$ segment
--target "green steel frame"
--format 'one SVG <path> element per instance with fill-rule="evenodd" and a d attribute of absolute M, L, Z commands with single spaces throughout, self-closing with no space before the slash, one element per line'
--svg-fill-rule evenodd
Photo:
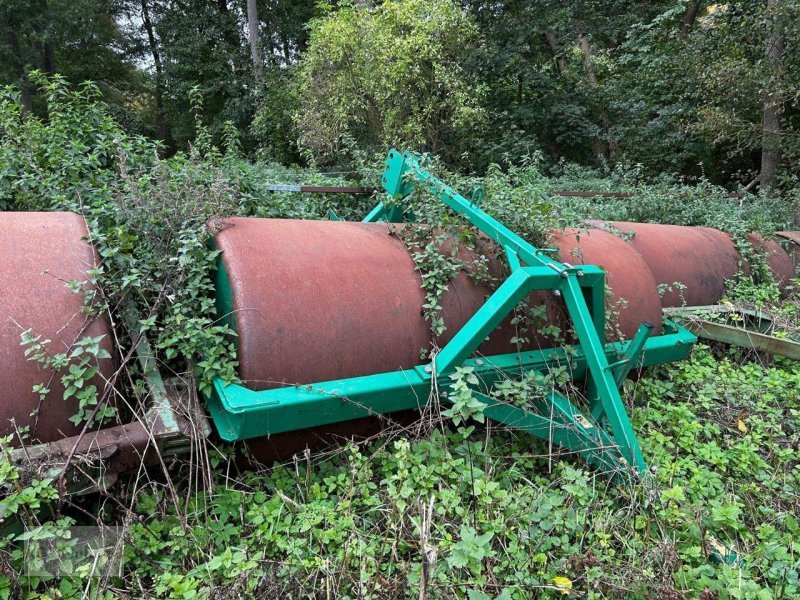
<path fill-rule="evenodd" d="M 472 367 L 480 382 L 473 392 L 486 405 L 485 416 L 579 454 L 590 463 L 617 476 L 642 474 L 647 468 L 618 390 L 631 369 L 686 358 L 697 339 L 691 332 L 665 319 L 662 335 L 652 336 L 653 324 L 643 323 L 632 340 L 605 344 L 605 278 L 602 269 L 589 265 L 574 266 L 554 260 L 516 234 L 427 171 L 416 155 L 390 150 L 382 180 L 388 201 L 379 203 L 363 221 L 401 222 L 408 213 L 407 196 L 418 186 L 426 186 L 432 194 L 471 223 L 505 250 L 511 274 L 427 366 L 372 375 L 254 392 L 243 386 L 214 381 L 214 393 L 208 398 L 209 410 L 221 437 L 231 442 L 406 409 L 422 409 L 428 402 L 433 381 L 446 391 L 450 374 L 460 365 Z M 473 354 L 481 343 L 531 291 L 548 290 L 563 298 L 579 343 L 571 352 L 558 348 L 476 358 Z M 555 365 L 568 365 L 574 380 L 586 379 L 588 406 L 584 413 L 564 395 L 550 389 L 541 400 L 532 399 L 530 409 L 500 402 L 491 395 L 492 386 L 499 380 L 532 372 L 543 375 Z M 217 283 L 219 309 L 235 327 L 226 272 L 220 260 Z"/>

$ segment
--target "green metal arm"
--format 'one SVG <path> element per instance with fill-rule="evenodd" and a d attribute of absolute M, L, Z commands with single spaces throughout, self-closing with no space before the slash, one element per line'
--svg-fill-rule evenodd
<path fill-rule="evenodd" d="M 512 231 L 424 169 L 416 155 L 391 150 L 388 155 L 382 183 L 389 197 L 366 216 L 364 222 L 400 222 L 414 217 L 406 199 L 416 186 L 424 186 L 445 204 L 505 249 L 511 274 L 427 366 L 366 376 L 254 392 L 242 386 L 215 381 L 214 392 L 207 400 L 212 417 L 223 439 L 235 441 L 411 408 L 421 408 L 426 404 L 433 381 L 446 390 L 451 372 L 460 365 L 471 366 L 482 384 L 474 393 L 487 405 L 486 416 L 581 454 L 588 461 L 617 476 L 644 473 L 646 465 L 617 388 L 634 365 L 650 365 L 686 358 L 696 340 L 691 333 L 669 321 L 664 321 L 664 334 L 651 338 L 652 325 L 643 325 L 632 341 L 613 344 L 605 344 L 605 276 L 602 270 L 592 265 L 571 266 L 547 256 Z M 472 356 L 486 337 L 512 312 L 519 302 L 533 290 L 549 290 L 563 298 L 579 343 L 573 354 L 558 348 L 478 358 Z M 566 397 L 552 390 L 527 408 L 500 403 L 487 392 L 502 378 L 517 377 L 529 372 L 543 374 L 556 365 L 568 365 L 574 379 L 586 378 L 590 411 L 585 415 Z M 219 260 L 220 275 L 224 277 L 224 264 Z"/>
<path fill-rule="evenodd" d="M 512 274 L 441 351 L 436 360 L 437 371 L 446 373 L 463 362 L 531 290 L 550 290 L 562 296 L 587 361 L 589 398 L 595 418 L 608 422 L 623 458 L 640 473 L 647 468 L 618 391 L 618 383 L 609 365 L 604 349 L 604 330 L 599 326 L 605 319 L 593 318 L 580 281 L 588 274 L 593 276 L 587 287 L 593 297 L 603 293 L 603 272 L 595 266 L 572 267 L 550 258 L 424 169 L 415 155 L 390 150 L 381 182 L 388 193 L 396 201 L 409 195 L 417 185 L 423 185 L 440 200 L 505 249 Z"/>

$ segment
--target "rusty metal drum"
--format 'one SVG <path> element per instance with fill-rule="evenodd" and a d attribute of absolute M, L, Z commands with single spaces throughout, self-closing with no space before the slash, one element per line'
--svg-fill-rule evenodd
<path fill-rule="evenodd" d="M 800 231 L 780 231 L 776 233 L 776 238 L 790 257 L 796 270 L 800 267 Z"/>
<path fill-rule="evenodd" d="M 221 222 L 215 239 L 224 271 L 217 291 L 230 297 L 222 304 L 231 306 L 238 338 L 239 375 L 247 387 L 257 390 L 407 369 L 423 363 L 420 351 L 431 347 L 430 327 L 424 318 L 425 295 L 420 276 L 404 242 L 392 233 L 401 227 L 388 224 L 246 218 L 229 218 Z M 577 264 L 601 264 L 608 272 L 608 283 L 612 290 L 611 303 L 625 302 L 618 324 L 624 335 L 630 338 L 643 320 L 660 325 L 660 302 L 653 277 L 643 260 L 626 242 L 602 230 L 553 232 L 552 240 L 564 260 Z M 281 434 L 246 443 L 253 454 L 262 462 L 286 458 L 307 446 L 318 447 L 331 437 L 368 436 L 379 431 L 376 420 L 361 420 L 315 429 L 313 435 Z M 441 348 L 480 307 L 491 292 L 461 272 L 440 300 L 446 331 L 436 342 Z M 478 354 L 492 355 L 517 349 L 509 342 L 516 331 L 507 319 L 478 350 Z M 528 299 L 531 304 L 545 304 L 549 321 L 566 326 L 563 304 L 549 292 L 536 292 Z M 552 346 L 545 337 L 532 335 L 530 348 Z M 500 259 L 494 259 L 489 271 L 500 274 Z"/>
<path fill-rule="evenodd" d="M 21 345 L 21 333 L 29 329 L 43 340 L 50 340 L 46 348 L 53 354 L 68 352 L 75 342 L 86 336 L 106 336 L 101 343 L 110 354 L 112 349 L 108 323 L 102 320 L 87 321 L 82 311 L 84 296 L 65 287 L 68 281 L 88 281 L 87 272 L 97 265 L 94 249 L 83 239 L 88 233 L 84 219 L 76 214 L 62 212 L 42 213 L 0 212 L 0 251 L 4 258 L 0 266 L 0 435 L 9 435 L 28 427 L 30 432 L 30 442 L 50 442 L 78 433 L 79 429 L 68 420 L 77 412 L 77 401 L 74 397 L 64 401 L 61 374 L 45 370 L 25 356 L 25 347 Z M 102 393 L 103 383 L 113 372 L 113 360 L 100 360 L 100 373 L 93 382 Z M 37 384 L 43 384 L 51 391 L 43 401 L 31 390 Z"/>
<path fill-rule="evenodd" d="M 657 282 L 646 261 L 628 244 L 616 235 L 597 229 L 568 229 L 561 233 L 551 233 L 551 242 L 558 248 L 560 260 L 571 264 L 591 264 L 601 267 L 606 273 L 606 284 L 610 291 L 607 301 L 607 312 L 614 328 L 626 338 L 631 338 L 642 322 L 647 321 L 655 325 L 654 334 L 659 334 L 661 330 L 661 303 L 657 289 Z"/>
<path fill-rule="evenodd" d="M 729 235 L 713 228 L 625 222 L 592 222 L 597 226 L 614 233 L 627 241 L 630 246 L 639 253 L 651 270 L 657 285 L 667 287 L 661 301 L 664 307 L 709 305 L 717 303 L 725 293 L 725 280 L 733 277 L 740 268 L 740 257 Z"/>
<path fill-rule="evenodd" d="M 421 316 L 424 294 L 419 276 L 403 242 L 390 234 L 387 225 L 341 222 L 247 218 L 229 218 L 215 238 L 229 282 L 238 340 L 239 375 L 250 389 L 267 389 L 286 384 L 308 383 L 370 374 L 412 367 L 420 362 L 420 349 L 428 346 L 428 329 Z"/>
<path fill-rule="evenodd" d="M 663 307 L 686 306 L 699 306 L 715 304 L 724 296 L 726 281 L 734 277 L 737 271 L 741 269 L 747 272 L 749 267 L 739 254 L 731 237 L 727 234 L 712 228 L 643 223 L 593 221 L 594 226 L 614 233 L 626 240 L 642 257 L 650 268 L 658 284 L 666 288 L 662 300 Z M 784 289 L 795 272 L 791 258 L 776 240 L 764 240 L 758 233 L 750 233 L 747 238 L 757 252 L 763 252 L 769 267 L 779 286 Z"/>
<path fill-rule="evenodd" d="M 763 253 L 768 265 L 777 284 L 783 291 L 789 284 L 791 279 L 796 278 L 796 272 L 794 263 L 792 258 L 776 239 L 765 240 L 760 234 L 754 232 L 748 235 L 748 239 L 756 251 Z"/>
<path fill-rule="evenodd" d="M 238 337 L 239 375 L 250 389 L 266 389 L 287 384 L 302 384 L 410 368 L 423 362 L 419 352 L 430 347 L 430 330 L 422 314 L 425 297 L 420 276 L 403 241 L 392 235 L 388 224 L 243 218 L 226 219 L 215 239 L 227 275 Z M 562 260 L 605 266 L 613 296 L 626 302 L 619 323 L 624 334 L 630 337 L 643 320 L 660 323 L 660 305 L 653 277 L 641 257 L 623 241 L 608 232 L 569 230 L 553 234 L 553 243 L 560 249 Z M 481 307 L 490 291 L 460 274 L 440 300 L 447 331 L 438 341 L 441 346 Z M 509 342 L 511 333 L 506 323 L 479 350 L 485 354 L 514 351 Z M 531 296 L 531 303 L 548 303 L 548 314 L 556 315 L 560 306 L 551 294 L 539 293 Z"/>

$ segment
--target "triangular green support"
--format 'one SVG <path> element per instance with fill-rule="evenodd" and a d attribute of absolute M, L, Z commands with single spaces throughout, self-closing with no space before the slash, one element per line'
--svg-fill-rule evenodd
<path fill-rule="evenodd" d="M 603 304 L 595 300 L 604 298 L 604 275 L 594 266 L 569 266 L 548 257 L 481 209 L 477 203 L 466 199 L 422 167 L 419 156 L 390 150 L 381 183 L 395 205 L 417 186 L 424 186 L 441 201 L 505 249 L 511 274 L 478 311 L 435 357 L 436 374 L 449 373 L 471 355 L 490 332 L 533 290 L 549 290 L 562 295 L 588 366 L 587 383 L 591 412 L 585 416 L 562 396 L 553 393 L 548 409 L 577 431 L 569 431 L 533 426 L 520 427 L 535 436 L 550 440 L 570 450 L 580 452 L 593 462 L 608 468 L 612 448 L 603 448 L 602 459 L 590 446 L 596 444 L 616 446 L 617 467 L 630 465 L 638 474 L 646 471 L 646 465 L 617 388 L 640 356 L 653 326 L 644 326 L 628 347 L 630 353 L 612 366 L 607 361 L 603 328 L 605 321 Z M 498 421 L 514 427 L 521 409 L 497 408 L 492 411 Z M 394 215 L 373 211 L 368 219 L 390 221 Z M 607 436 L 602 427 L 606 422 L 611 430 L 611 438 Z M 587 304 L 587 289 L 593 304 Z M 536 415 L 526 415 L 524 419 L 531 419 Z"/>
<path fill-rule="evenodd" d="M 450 374 L 459 366 L 469 366 L 482 384 L 473 392 L 486 405 L 485 416 L 581 455 L 592 464 L 620 479 L 645 473 L 646 465 L 618 390 L 629 369 L 686 358 L 697 338 L 685 329 L 665 319 L 661 336 L 651 336 L 652 324 L 643 324 L 632 341 L 605 344 L 605 278 L 603 270 L 589 264 L 575 267 L 555 261 L 479 208 L 479 202 L 466 199 L 422 167 L 419 156 L 390 150 L 381 182 L 388 195 L 364 220 L 368 222 L 402 222 L 414 219 L 406 197 L 418 186 L 423 186 L 505 250 L 511 274 L 428 365 L 366 376 L 258 391 L 216 380 L 213 393 L 207 398 L 209 409 L 221 437 L 231 442 L 407 409 L 421 409 L 427 401 L 434 379 L 441 389 L 447 388 Z M 522 299 L 535 290 L 549 290 L 563 298 L 579 342 L 570 352 L 556 348 L 476 358 L 472 354 Z M 589 407 L 585 413 L 562 394 L 545 389 L 524 408 L 500 402 L 487 393 L 497 381 L 530 373 L 543 374 L 554 366 L 567 364 L 576 381 L 585 378 Z M 231 309 L 224 300 L 230 296 L 223 261 L 219 259 L 216 279 L 222 315 Z"/>

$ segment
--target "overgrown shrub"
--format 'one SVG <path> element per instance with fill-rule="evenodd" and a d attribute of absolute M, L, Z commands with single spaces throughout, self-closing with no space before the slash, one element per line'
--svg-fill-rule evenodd
<path fill-rule="evenodd" d="M 15 89 L 4 89 L 0 105 L 0 206 L 7 210 L 70 210 L 85 216 L 91 239 L 101 257 L 99 286 L 104 290 L 103 302 L 95 311 L 118 311 L 128 303 L 138 310 L 141 331 L 146 331 L 171 369 L 197 376 L 201 390 L 217 375 L 232 380 L 235 366 L 230 330 L 216 322 L 210 273 L 217 254 L 208 248 L 208 219 L 235 214 L 272 217 L 319 218 L 331 203 L 327 198 L 301 203 L 288 194 L 268 192 L 267 183 L 284 180 L 289 170 L 248 163 L 239 156 L 237 132 L 229 127 L 225 136 L 226 153 L 211 144 L 209 132 L 201 125 L 202 100 L 195 95 L 196 141 L 189 152 L 166 159 L 159 158 L 159 146 L 143 137 L 128 136 L 112 119 L 93 84 L 72 88 L 63 79 L 33 75 L 47 102 L 47 119 L 24 115 Z"/>
<path fill-rule="evenodd" d="M 462 153 L 473 150 L 474 132 L 484 124 L 481 85 L 468 80 L 464 74 L 464 65 L 478 39 L 475 22 L 452 0 L 389 0 L 371 8 L 349 4 L 312 21 L 309 47 L 299 66 L 300 108 L 297 119 L 301 144 L 321 165 L 334 159 L 345 138 L 352 140 L 364 151 L 386 151 L 390 145 L 406 144 L 447 156 L 451 164 L 462 164 Z"/>

